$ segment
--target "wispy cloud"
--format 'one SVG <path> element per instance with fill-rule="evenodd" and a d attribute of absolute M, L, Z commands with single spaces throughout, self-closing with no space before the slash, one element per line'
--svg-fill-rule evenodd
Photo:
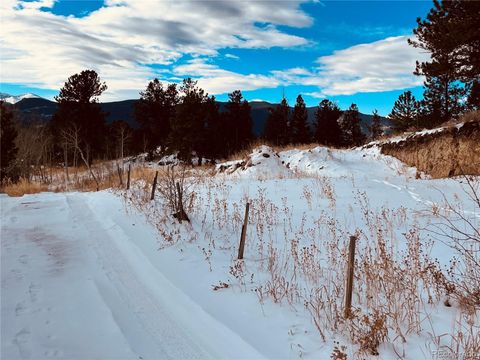
<path fill-rule="evenodd" d="M 228 92 L 236 89 L 251 90 L 262 88 L 274 88 L 280 86 L 298 85 L 319 87 L 317 91 L 311 91 L 304 94 L 318 99 L 336 95 L 350 95 L 358 93 L 379 92 L 409 88 L 423 84 L 423 78 L 413 75 L 416 60 L 427 59 L 428 55 L 408 45 L 406 36 L 400 36 L 387 38 L 376 42 L 362 44 L 336 51 L 331 55 L 318 58 L 315 65 L 310 68 L 298 67 L 280 70 L 274 70 L 262 75 L 258 74 L 242 74 L 224 70 L 202 58 L 195 59 L 186 64 L 174 67 L 173 73 L 178 76 L 191 76 L 199 79 L 199 83 L 214 94 Z"/>
<path fill-rule="evenodd" d="M 237 89 L 248 90 L 294 85 L 318 87 L 305 95 L 321 98 L 326 96 L 395 90 L 421 85 L 422 79 L 412 75 L 416 61 L 428 56 L 407 45 L 407 36 L 388 37 L 382 40 L 353 46 L 319 58 L 310 66 L 266 71 L 262 73 L 241 73 L 224 69 L 212 61 L 222 57 L 219 51 L 236 48 L 265 49 L 276 46 L 287 48 L 307 45 L 310 40 L 288 33 L 288 27 L 309 27 L 314 20 L 299 7 L 303 0 L 291 1 L 167 1 L 155 2 L 139 0 L 107 0 L 105 6 L 83 17 L 61 16 L 43 10 L 53 6 L 54 0 L 27 1 L 3 0 L 0 6 L 2 13 L 2 36 L 0 40 L 0 51 L 2 55 L 2 82 L 19 84 L 58 90 L 68 76 L 87 68 L 97 70 L 110 87 L 101 100 L 136 97 L 148 80 L 156 76 L 165 81 L 177 82 L 185 76 L 193 76 L 210 94 L 223 94 Z M 223 58 L 238 59 L 236 55 L 226 52 Z M 151 64 L 162 65 L 159 69 Z M 385 30 L 378 28 L 377 33 Z"/>
<path fill-rule="evenodd" d="M 68 76 L 85 68 L 94 68 L 110 84 L 106 98 L 112 98 L 122 89 L 137 91 L 145 86 L 146 80 L 155 76 L 155 71 L 145 64 L 174 64 L 185 55 L 216 56 L 219 49 L 233 48 L 266 49 L 274 46 L 291 47 L 307 44 L 308 40 L 279 29 L 279 26 L 298 27 L 310 26 L 314 20 L 299 7 L 302 0 L 273 2 L 269 1 L 164 1 L 156 2 L 137 0 L 107 0 L 105 6 L 81 18 L 60 16 L 41 10 L 53 6 L 53 0 L 30 2 L 4 0 L 1 5 L 2 17 L 2 38 L 0 42 L 0 51 L 2 55 L 2 81 L 49 88 L 58 88 Z M 231 79 L 225 75 L 224 79 L 227 83 Z M 250 77 L 251 82 L 256 83 L 256 78 Z"/>
<path fill-rule="evenodd" d="M 320 57 L 317 61 L 320 80 L 318 84 L 321 88 L 321 93 L 327 95 L 347 95 L 362 92 L 376 92 L 400 89 L 421 85 L 423 79 L 413 75 L 416 60 L 426 59 L 429 55 L 421 52 L 407 44 L 408 36 L 391 37 L 375 42 L 357 45 L 343 50 L 335 51 L 332 55 Z"/>
<path fill-rule="evenodd" d="M 261 88 L 274 88 L 279 86 L 282 82 L 274 76 L 270 74 L 265 75 L 257 74 L 242 74 L 235 72 L 222 69 L 216 65 L 207 63 L 207 59 L 198 58 L 190 61 L 186 64 L 175 66 L 173 69 L 173 75 L 184 77 L 189 76 L 198 80 L 200 86 L 213 94 L 220 94 L 230 92 L 237 89 L 246 90 L 253 90 Z"/>

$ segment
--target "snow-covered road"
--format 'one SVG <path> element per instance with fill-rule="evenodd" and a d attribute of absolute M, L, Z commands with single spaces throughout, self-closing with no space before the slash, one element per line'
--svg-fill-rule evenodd
<path fill-rule="evenodd" d="M 117 199 L 117 207 L 99 212 L 87 199 L 93 194 L 62 194 L 44 193 L 14 199 L 1 194 L 1 359 L 35 359 L 54 358 L 77 359 L 158 359 L 261 358 L 260 354 L 236 334 L 212 317 L 164 277 L 135 244 L 132 238 L 155 232 L 145 224 L 134 224 Z"/>

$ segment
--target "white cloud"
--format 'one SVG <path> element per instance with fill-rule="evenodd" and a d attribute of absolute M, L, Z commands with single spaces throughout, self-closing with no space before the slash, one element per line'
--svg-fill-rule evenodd
<path fill-rule="evenodd" d="M 326 98 L 326 95 L 323 93 L 319 91 L 317 92 L 308 92 L 303 94 L 306 96 L 308 96 L 319 99 L 323 99 Z"/>
<path fill-rule="evenodd" d="M 261 88 L 274 88 L 280 85 L 281 81 L 274 76 L 270 75 L 250 74 L 242 74 L 222 69 L 215 65 L 206 63 L 205 59 L 199 58 L 190 61 L 186 64 L 175 66 L 172 73 L 177 76 L 190 76 L 198 80 L 199 86 L 205 89 L 212 94 L 220 94 L 230 92 L 237 89 L 244 90 L 253 90 Z"/>
<path fill-rule="evenodd" d="M 428 55 L 407 44 L 408 36 L 399 36 L 391 37 L 375 42 L 357 45 L 343 50 L 335 51 L 332 55 L 321 57 L 317 60 L 319 66 L 318 71 L 319 79 L 318 83 L 324 95 L 348 95 L 363 92 L 378 92 L 406 88 L 421 85 L 424 79 L 413 75 L 416 60 L 428 59 Z"/>
<path fill-rule="evenodd" d="M 226 59 L 227 58 L 238 60 L 239 58 L 239 57 L 233 54 L 228 53 L 224 55 Z"/>
<path fill-rule="evenodd" d="M 204 58 L 199 57 L 186 64 L 174 67 L 173 73 L 177 76 L 191 76 L 199 79 L 199 84 L 213 94 L 230 92 L 235 89 L 250 90 L 261 88 L 274 88 L 279 86 L 300 85 L 317 87 L 318 89 L 303 94 L 320 99 L 334 95 L 349 95 L 368 92 L 379 92 L 402 89 L 422 85 L 423 78 L 413 75 L 416 60 L 425 59 L 429 56 L 408 45 L 406 36 L 391 37 L 375 42 L 357 45 L 349 48 L 336 51 L 331 55 L 317 58 L 318 66 L 310 69 L 299 67 L 281 70 L 275 70 L 264 75 L 254 74 L 241 74 L 225 70 L 207 62 Z"/>
<path fill-rule="evenodd" d="M 61 16 L 39 10 L 53 5 L 54 0 L 42 0 L 31 2 L 4 0 L 0 6 L 2 14 L 2 37 L 0 41 L 0 51 L 2 55 L 2 82 L 15 83 L 53 89 L 58 89 L 69 76 L 86 68 L 97 70 L 110 87 L 103 99 L 113 98 L 121 91 L 139 91 L 156 73 L 147 64 L 173 64 L 185 54 L 207 56 L 216 56 L 219 49 L 230 48 L 269 48 L 273 46 L 289 47 L 307 44 L 307 40 L 278 29 L 279 25 L 285 26 L 304 27 L 311 25 L 312 20 L 298 5 L 305 0 L 271 2 L 267 1 L 176 1 L 110 0 L 101 8 L 81 18 Z M 263 85 L 264 81 L 261 75 L 241 76 L 226 72 L 220 74 L 217 70 L 215 76 L 225 82 L 223 86 L 208 78 L 201 81 L 212 86 L 211 92 L 219 91 L 222 86 L 226 88 L 235 83 L 250 88 Z"/>
<path fill-rule="evenodd" d="M 242 74 L 223 69 L 205 60 L 217 57 L 219 49 L 240 48 L 267 48 L 275 46 L 288 47 L 308 44 L 305 38 L 289 34 L 282 26 L 305 27 L 311 25 L 313 20 L 298 6 L 305 0 L 285 1 L 176 1 L 108 0 L 105 6 L 83 17 L 59 16 L 39 9 L 53 7 L 54 0 L 21 1 L 5 0 L 0 3 L 2 14 L 2 35 L 0 39 L 1 67 L 1 81 L 58 90 L 68 76 L 87 68 L 96 70 L 110 88 L 102 97 L 103 101 L 136 96 L 155 75 L 163 80 L 178 82 L 182 77 L 191 76 L 199 80 L 199 84 L 212 94 L 226 93 L 236 89 L 247 90 L 294 85 L 301 85 L 318 87 L 305 95 L 321 98 L 327 96 L 394 90 L 420 85 L 423 79 L 411 75 L 417 61 L 427 57 L 406 43 L 407 36 L 393 37 L 336 51 L 332 55 L 320 57 L 311 68 L 296 67 L 289 69 L 275 70 L 265 74 Z M 178 62 L 187 53 L 194 59 L 185 64 Z M 156 71 L 149 64 L 162 64 L 166 67 Z M 226 53 L 225 58 L 237 59 L 235 55 Z"/>

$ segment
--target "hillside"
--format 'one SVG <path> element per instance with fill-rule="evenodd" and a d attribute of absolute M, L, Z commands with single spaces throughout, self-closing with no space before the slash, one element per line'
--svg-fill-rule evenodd
<path fill-rule="evenodd" d="M 24 98 L 15 103 L 14 107 L 19 110 L 20 114 L 24 119 L 39 118 L 48 121 L 56 111 L 57 107 L 56 102 L 41 98 Z M 107 122 L 111 123 L 116 120 L 124 120 L 133 128 L 139 127 L 134 118 L 134 105 L 137 100 L 131 100 L 100 103 L 102 110 L 107 113 Z M 253 120 L 252 128 L 254 135 L 259 136 L 263 133 L 270 108 L 277 106 L 277 104 L 273 104 L 261 101 L 250 101 L 252 121 Z M 369 132 L 369 127 L 371 123 L 372 115 L 364 114 L 360 113 L 362 131 L 367 135 Z M 308 121 L 312 129 L 315 121 L 315 114 L 317 107 L 307 107 L 308 115 Z M 387 132 L 391 127 L 390 121 L 386 118 L 382 116 L 382 123 Z M 218 102 L 220 107 L 220 111 L 225 111 L 225 102 Z"/>

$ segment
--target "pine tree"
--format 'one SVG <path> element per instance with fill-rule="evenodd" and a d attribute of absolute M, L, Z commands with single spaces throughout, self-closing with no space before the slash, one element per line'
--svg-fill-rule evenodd
<path fill-rule="evenodd" d="M 462 104 L 461 100 L 464 96 L 465 92 L 458 84 L 451 82 L 447 76 L 433 77 L 427 76 L 423 87 L 425 87 L 422 104 L 423 114 L 420 125 L 429 128 L 442 124 L 442 123 L 458 116 L 463 110 L 464 105 Z"/>
<path fill-rule="evenodd" d="M 290 129 L 291 137 L 291 142 L 295 144 L 299 144 L 308 143 L 310 140 L 310 134 L 307 122 L 308 118 L 308 115 L 305 103 L 301 95 L 298 95 L 293 111 L 292 116 Z"/>
<path fill-rule="evenodd" d="M 425 19 L 417 18 L 417 27 L 413 30 L 415 37 L 408 42 L 415 47 L 426 50 L 431 56 L 429 61 L 417 63 L 417 71 L 425 75 L 436 76 L 446 73 L 432 73 L 438 64 L 448 64 L 453 81 L 459 80 L 465 83 L 479 78 L 480 74 L 480 28 L 479 24 L 480 14 L 480 1 L 466 1 L 458 0 L 442 1 L 434 0 L 434 6 L 427 15 Z"/>
<path fill-rule="evenodd" d="M 288 132 L 288 127 L 290 111 L 287 100 L 283 98 L 280 104 L 275 107 L 270 109 L 270 112 L 266 122 L 265 131 L 264 135 L 266 140 L 276 145 L 283 145 L 287 144 L 289 139 Z"/>
<path fill-rule="evenodd" d="M 341 124 L 344 145 L 349 146 L 353 145 L 357 146 L 361 145 L 364 141 L 365 137 L 362 132 L 360 126 L 360 120 L 359 111 L 357 105 L 352 103 L 348 110 L 344 111 L 343 118 Z"/>
<path fill-rule="evenodd" d="M 156 78 L 149 82 L 145 91 L 140 92 L 140 99 L 135 105 L 135 120 L 142 126 L 147 142 L 147 150 L 152 156 L 154 150 L 159 146 L 164 147 L 170 131 L 170 125 L 175 115 L 175 109 L 179 100 L 178 92 L 175 84 L 170 84 L 166 87 Z"/>
<path fill-rule="evenodd" d="M 419 105 L 411 91 L 407 91 L 402 94 L 399 97 L 395 102 L 389 117 L 393 123 L 396 131 L 404 131 L 411 127 L 418 127 L 418 117 Z"/>
<path fill-rule="evenodd" d="M 315 114 L 316 124 L 315 138 L 318 143 L 331 146 L 341 146 L 341 130 L 338 121 L 342 113 L 338 106 L 329 100 L 326 99 L 321 101 Z"/>
<path fill-rule="evenodd" d="M 372 139 L 375 139 L 382 135 L 383 131 L 382 130 L 381 118 L 378 113 L 376 109 L 373 111 L 372 122 L 370 129 Z"/>
<path fill-rule="evenodd" d="M 214 96 L 210 96 L 206 101 L 204 105 L 205 119 L 205 130 L 204 143 L 202 144 L 202 148 L 199 152 L 209 159 L 216 159 L 224 157 L 227 155 L 227 148 L 225 145 L 227 141 L 225 126 L 226 122 L 219 110 L 219 106 Z"/>
<path fill-rule="evenodd" d="M 250 106 L 246 100 L 244 100 L 240 90 L 236 90 L 229 94 L 229 100 L 226 105 L 226 111 L 225 115 L 226 125 L 226 130 L 229 138 L 228 145 L 230 152 L 236 151 L 246 146 L 251 140 L 253 136 L 252 133 L 252 127 L 251 110 Z"/>
<path fill-rule="evenodd" d="M 89 163 L 96 157 L 100 157 L 104 148 L 105 142 L 107 135 L 107 129 L 105 121 L 106 115 L 101 109 L 98 103 L 98 98 L 107 88 L 106 84 L 101 81 L 97 73 L 93 70 L 84 70 L 79 74 L 75 74 L 69 77 L 55 99 L 58 103 L 58 110 L 54 115 L 50 124 L 57 144 L 62 143 L 62 133 L 70 129 L 74 128 L 78 138 L 78 145 L 84 153 Z"/>
<path fill-rule="evenodd" d="M 420 18 L 417 19 L 417 27 L 414 31 L 415 39 L 408 42 L 415 47 L 423 49 L 430 53 L 430 61 L 417 62 L 415 74 L 427 77 L 425 84 L 425 103 L 423 107 L 425 111 L 436 111 L 437 119 L 432 118 L 428 119 L 428 113 L 423 113 L 422 117 L 427 119 L 426 124 L 438 124 L 458 115 L 463 109 L 462 99 L 467 91 L 474 91 L 473 83 L 480 79 L 480 17 L 480 2 L 455 0 L 451 1 L 440 1 L 434 0 L 434 6 L 424 20 Z"/>
<path fill-rule="evenodd" d="M 0 183 L 9 177 L 11 178 L 13 174 L 12 169 L 18 149 L 15 144 L 15 140 L 17 137 L 17 131 L 15 128 L 13 118 L 13 114 L 11 110 L 7 108 L 3 101 L 0 101 L 0 148 L 0 155 L 1 159 L 0 166 Z"/>
<path fill-rule="evenodd" d="M 475 80 L 470 84 L 469 93 L 466 104 L 468 109 L 473 111 L 476 110 L 480 110 L 480 80 Z"/>
<path fill-rule="evenodd" d="M 183 95 L 179 104 L 174 118 L 171 124 L 171 129 L 168 141 L 172 148 L 177 151 L 180 159 L 190 162 L 192 159 L 192 152 L 195 151 L 200 158 L 203 156 L 202 151 L 205 140 L 205 104 L 208 100 L 208 96 L 203 89 L 197 87 L 197 81 L 188 78 L 183 80 L 180 91 Z"/>

